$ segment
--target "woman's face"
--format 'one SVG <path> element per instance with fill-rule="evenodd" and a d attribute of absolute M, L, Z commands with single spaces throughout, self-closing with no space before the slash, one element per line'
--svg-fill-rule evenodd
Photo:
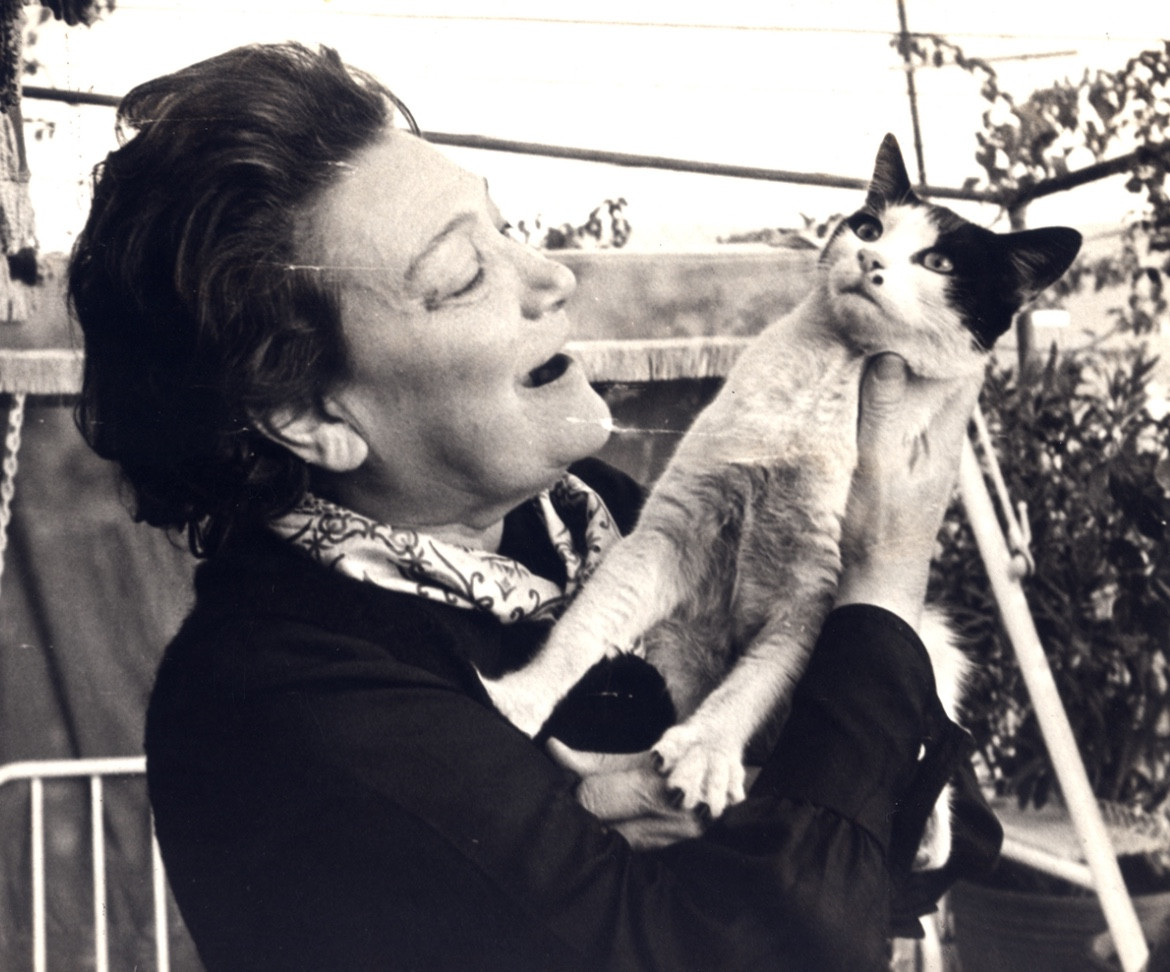
<path fill-rule="evenodd" d="M 342 270 L 342 321 L 353 373 L 330 398 L 369 448 L 365 463 L 339 480 L 345 500 L 363 512 L 403 525 L 466 524 L 481 528 L 560 477 L 568 464 L 598 450 L 608 437 L 609 412 L 578 366 L 560 352 L 570 332 L 563 306 L 576 284 L 571 271 L 505 235 L 506 224 L 488 196 L 485 182 L 452 162 L 423 140 L 394 130 L 354 159 L 319 204 L 316 225 L 325 259 Z"/>

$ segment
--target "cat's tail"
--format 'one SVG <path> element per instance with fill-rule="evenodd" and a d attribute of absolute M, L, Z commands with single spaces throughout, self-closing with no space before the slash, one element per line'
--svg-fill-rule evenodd
<path fill-rule="evenodd" d="M 934 672 L 938 697 L 948 717 L 957 724 L 964 689 L 974 665 L 961 648 L 953 626 L 943 610 L 931 605 L 926 605 L 918 627 L 918 633 L 930 658 Z M 915 869 L 926 870 L 941 867 L 949 857 L 952 843 L 952 802 L 954 794 L 952 786 L 948 784 L 943 790 L 933 810 L 918 850 Z"/>
<path fill-rule="evenodd" d="M 959 723 L 959 711 L 964 690 L 974 665 L 961 648 L 957 634 L 945 611 L 933 605 L 926 605 L 917 629 L 932 664 L 939 698 L 948 717 L 954 722 Z"/>

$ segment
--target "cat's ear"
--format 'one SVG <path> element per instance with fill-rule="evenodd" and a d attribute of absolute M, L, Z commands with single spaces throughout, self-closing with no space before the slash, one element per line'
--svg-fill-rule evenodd
<path fill-rule="evenodd" d="M 1001 238 L 1008 247 L 1009 258 L 1017 276 L 1018 290 L 1022 299 L 1029 299 L 1057 280 L 1069 267 L 1079 251 L 1082 243 L 1082 236 L 1078 231 L 1065 227 L 1049 227 L 1007 234 Z"/>
<path fill-rule="evenodd" d="M 898 143 L 893 134 L 887 134 L 883 140 L 876 157 L 873 175 L 870 183 L 866 202 L 870 208 L 879 211 L 887 205 L 919 202 L 912 188 Z"/>

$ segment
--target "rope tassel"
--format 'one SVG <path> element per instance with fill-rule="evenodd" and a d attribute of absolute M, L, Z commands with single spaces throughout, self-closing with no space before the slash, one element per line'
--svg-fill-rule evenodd
<path fill-rule="evenodd" d="M 11 506 L 15 490 L 15 480 L 18 468 L 18 453 L 20 448 L 26 398 L 26 393 L 18 392 L 11 395 L 7 418 L 7 422 L 0 471 L 2 475 L 0 482 L 0 579 L 2 577 L 8 538 L 8 529 L 12 514 Z"/>

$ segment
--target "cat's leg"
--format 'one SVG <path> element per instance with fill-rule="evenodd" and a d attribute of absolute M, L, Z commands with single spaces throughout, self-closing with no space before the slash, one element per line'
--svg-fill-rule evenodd
<path fill-rule="evenodd" d="M 678 614 L 653 626 L 642 639 L 646 661 L 660 673 L 666 683 L 677 720 L 682 721 L 696 711 L 702 701 L 725 676 L 732 660 L 727 604 L 715 604 L 713 599 L 683 614 Z"/>
<path fill-rule="evenodd" d="M 705 804 L 713 817 L 719 816 L 728 805 L 744 800 L 743 754 L 749 742 L 770 717 L 790 699 L 808 659 L 817 629 L 794 631 L 780 625 L 765 629 L 738 660 L 722 683 L 708 696 L 689 719 L 667 731 L 654 747 L 672 787 L 681 791 L 685 809 Z"/>
<path fill-rule="evenodd" d="M 729 804 L 743 799 L 743 752 L 754 735 L 791 698 L 831 604 L 840 566 L 837 519 L 830 506 L 791 491 L 781 496 L 773 492 L 754 504 L 745 525 L 737 556 L 738 570 L 733 612 L 739 643 L 747 645 L 724 680 L 685 722 L 669 730 L 655 746 L 671 784 L 683 792 L 684 807 L 704 803 L 715 817 Z"/>
<path fill-rule="evenodd" d="M 959 647 L 953 628 L 944 611 L 929 603 L 924 609 L 918 628 L 918 634 L 925 647 L 933 668 L 937 694 L 948 717 L 954 722 L 959 723 L 959 710 L 964 689 L 969 678 L 972 667 L 971 661 Z"/>
<path fill-rule="evenodd" d="M 692 484 L 668 484 L 650 497 L 637 530 L 615 547 L 552 631 L 545 646 L 526 667 L 496 680 L 482 680 L 493 703 L 508 719 L 529 735 L 535 735 L 563 696 L 598 661 L 609 652 L 628 650 L 649 627 L 664 619 L 710 577 L 712 558 L 722 551 L 729 518 L 728 507 L 734 510 L 734 490 L 710 484 L 698 489 Z M 685 491 L 685 503 L 676 496 L 680 490 Z"/>

